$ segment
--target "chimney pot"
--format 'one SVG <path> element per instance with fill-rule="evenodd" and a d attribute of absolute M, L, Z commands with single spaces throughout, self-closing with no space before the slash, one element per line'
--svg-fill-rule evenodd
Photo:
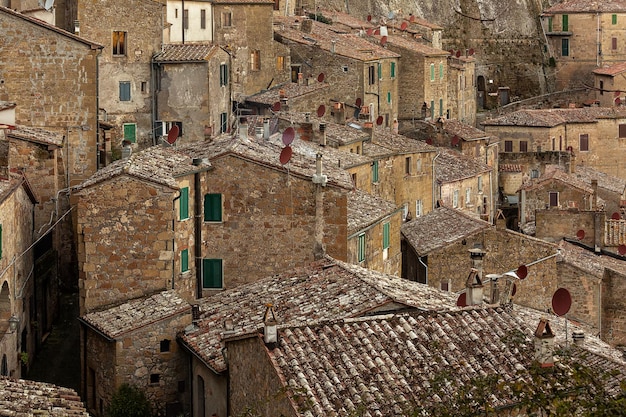
<path fill-rule="evenodd" d="M 273 304 L 269 303 L 266 305 L 266 309 L 263 320 L 264 324 L 264 342 L 271 350 L 275 347 L 278 341 L 277 322 L 274 311 Z"/>
<path fill-rule="evenodd" d="M 583 331 L 581 330 L 575 330 L 577 331 L 573 331 L 572 336 L 575 345 L 582 345 L 584 342 L 585 336 Z"/>

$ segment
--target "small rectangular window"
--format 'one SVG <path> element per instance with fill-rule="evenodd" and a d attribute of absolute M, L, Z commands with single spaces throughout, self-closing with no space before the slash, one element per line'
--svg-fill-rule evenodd
<path fill-rule="evenodd" d="M 142 93 L 146 93 L 147 91 L 147 82 L 143 81 L 142 81 L 140 85 L 141 91 Z"/>
<path fill-rule="evenodd" d="M 260 51 L 258 50 L 252 50 L 250 53 L 250 69 L 253 71 L 258 71 L 261 69 L 260 58 Z"/>
<path fill-rule="evenodd" d="M 612 14 L 612 24 L 615 25 L 617 24 L 617 14 Z"/>
<path fill-rule="evenodd" d="M 390 76 L 391 78 L 395 78 L 396 76 L 396 64 L 395 62 L 391 62 L 390 65 Z"/>
<path fill-rule="evenodd" d="M 416 203 L 416 208 L 415 213 L 416 217 L 420 217 L 423 213 L 423 204 L 422 200 L 417 200 Z"/>
<path fill-rule="evenodd" d="M 222 222 L 222 194 L 216 193 L 210 193 L 205 195 L 204 200 L 204 222 Z"/>
<path fill-rule="evenodd" d="M 280 0 L 274 0 L 273 10 L 280 10 Z"/>
<path fill-rule="evenodd" d="M 611 40 L 611 44 L 612 50 L 617 50 L 617 38 L 615 37 L 614 36 Z"/>
<path fill-rule="evenodd" d="M 561 40 L 562 46 L 561 55 L 564 56 L 569 56 L 569 39 L 565 38 Z"/>
<path fill-rule="evenodd" d="M 130 81 L 123 81 L 119 82 L 119 100 L 122 101 L 130 101 L 131 99 L 131 85 Z"/>
<path fill-rule="evenodd" d="M 228 84 L 228 78 L 229 72 L 228 65 L 224 63 L 225 64 L 220 64 L 220 86 L 227 86 Z"/>
<path fill-rule="evenodd" d="M 467 205 L 471 204 L 471 188 L 466 188 L 465 203 Z"/>
<path fill-rule="evenodd" d="M 443 63 L 440 63 L 439 68 L 439 78 L 442 79 L 443 79 L 444 75 L 444 67 Z"/>
<path fill-rule="evenodd" d="M 433 100 L 431 100 L 430 105 L 431 103 L 430 109 L 431 113 L 430 115 L 432 119 L 434 119 L 435 113 L 435 101 Z"/>
<path fill-rule="evenodd" d="M 430 80 L 433 81 L 435 80 L 435 66 L 434 64 L 430 64 Z"/>
<path fill-rule="evenodd" d="M 160 381 L 160 374 L 150 374 L 150 383 L 153 384 L 158 384 Z"/>
<path fill-rule="evenodd" d="M 358 262 L 362 262 L 365 260 L 366 244 L 366 238 L 365 234 L 360 234 L 358 237 Z"/>
<path fill-rule="evenodd" d="M 381 80 L 383 79 L 383 76 L 382 63 L 378 63 L 378 79 Z"/>
<path fill-rule="evenodd" d="M 136 124 L 132 123 L 125 123 L 127 124 L 123 124 L 123 130 L 124 140 L 133 143 L 137 142 L 136 141 Z"/>
<path fill-rule="evenodd" d="M 383 249 L 386 249 L 390 247 L 390 223 L 384 223 L 383 226 L 383 240 L 382 245 L 383 243 Z"/>
<path fill-rule="evenodd" d="M 553 21 L 552 17 L 548 17 L 548 32 L 553 32 Z"/>
<path fill-rule="evenodd" d="M 377 159 L 376 161 L 373 161 L 372 166 L 372 182 L 374 183 L 378 183 L 379 181 L 379 173 L 378 169 L 379 167 Z"/>
<path fill-rule="evenodd" d="M 222 259 L 203 259 L 203 266 L 202 275 L 203 279 L 202 283 L 204 288 L 209 289 L 218 289 L 223 287 L 223 263 Z"/>
<path fill-rule="evenodd" d="M 391 93 L 389 90 L 387 93 L 387 103 L 391 103 L 392 99 Z"/>
<path fill-rule="evenodd" d="M 405 160 L 405 173 L 406 175 L 410 175 L 411 173 L 411 157 L 406 157 Z"/>
<path fill-rule="evenodd" d="M 187 9 L 186 8 L 183 12 L 183 27 L 186 31 L 187 30 L 189 29 L 189 10 Z"/>
<path fill-rule="evenodd" d="M 126 38 L 127 32 L 123 31 L 112 31 L 112 56 L 125 56 L 127 48 L 126 47 Z"/>
<path fill-rule="evenodd" d="M 189 187 L 184 187 L 180 189 L 179 206 L 179 219 L 184 220 L 189 218 Z"/>
<path fill-rule="evenodd" d="M 477 180 L 477 188 L 479 193 L 483 192 L 483 181 L 482 176 L 479 176 Z"/>
<path fill-rule="evenodd" d="M 441 97 L 439 100 L 439 116 L 442 116 L 443 114 L 443 100 Z"/>
<path fill-rule="evenodd" d="M 453 195 L 453 207 L 456 208 L 458 207 L 459 201 L 459 192 L 458 190 L 454 190 Z"/>
<path fill-rule="evenodd" d="M 375 84 L 375 67 L 372 65 L 371 64 L 368 68 L 368 81 L 369 85 L 371 85 Z"/>
<path fill-rule="evenodd" d="M 222 27 L 230 27 L 232 24 L 232 13 L 230 12 L 222 12 L 221 17 Z"/>
<path fill-rule="evenodd" d="M 200 14 L 200 28 L 202 29 L 206 29 L 206 11 L 205 9 L 201 9 Z"/>
<path fill-rule="evenodd" d="M 513 144 L 511 140 L 506 140 L 505 143 L 505 152 L 512 152 L 513 150 Z"/>
<path fill-rule="evenodd" d="M 285 67 L 285 57 L 283 56 L 277 56 L 276 61 L 276 69 L 279 71 L 284 71 Z"/>
<path fill-rule="evenodd" d="M 226 114 L 225 112 L 220 114 L 220 133 L 226 133 L 228 129 L 228 121 L 227 112 Z"/>
<path fill-rule="evenodd" d="M 549 192 L 549 203 L 550 207 L 555 207 L 559 206 L 559 193 L 557 192 Z"/>
<path fill-rule="evenodd" d="M 181 272 L 187 272 L 189 269 L 189 256 L 188 249 L 185 249 L 181 251 Z"/>
<path fill-rule="evenodd" d="M 527 152 L 528 141 L 523 140 L 519 142 L 520 153 L 521 152 Z"/>
<path fill-rule="evenodd" d="M 620 124 L 619 127 L 619 138 L 626 138 L 626 124 Z"/>
<path fill-rule="evenodd" d="M 168 339 L 165 339 L 160 341 L 160 352 L 169 352 L 170 350 L 170 342 L 172 342 Z"/>
<path fill-rule="evenodd" d="M 579 145 L 579 150 L 582 151 L 589 151 L 589 135 L 587 134 L 581 134 L 579 137 L 580 144 Z"/>

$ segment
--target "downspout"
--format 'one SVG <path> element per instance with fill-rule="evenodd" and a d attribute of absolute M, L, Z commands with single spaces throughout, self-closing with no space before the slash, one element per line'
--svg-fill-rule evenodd
<path fill-rule="evenodd" d="M 489 223 L 493 225 L 494 219 L 494 205 L 493 184 L 493 167 L 489 173 L 490 186 L 489 211 Z"/>
<path fill-rule="evenodd" d="M 97 145 L 96 154 L 96 170 L 100 170 L 100 142 L 101 138 L 100 136 L 99 113 L 99 60 L 102 50 L 101 48 L 96 55 L 96 147 Z M 102 147 L 105 153 L 105 162 L 106 160 L 106 148 L 104 143 L 102 143 Z"/>
<path fill-rule="evenodd" d="M 600 25 L 600 16 L 599 12 L 596 13 L 597 21 L 597 31 L 596 29 L 597 37 L 597 42 L 596 61 L 596 65 L 598 68 L 601 64 L 600 59 L 601 61 L 601 55 L 602 51 L 601 51 L 600 30 L 601 30 Z"/>
<path fill-rule="evenodd" d="M 202 197 L 200 179 L 200 171 L 196 170 L 194 174 L 194 200 L 195 204 L 194 209 L 195 222 L 194 233 L 194 251 L 195 255 L 194 264 L 196 275 L 196 287 L 197 293 L 196 298 L 198 299 L 202 298 L 202 223 L 203 219 L 202 214 Z M 202 165 L 203 159 L 193 159 L 193 164 L 196 166 Z"/>
<path fill-rule="evenodd" d="M 185 4 L 184 0 L 182 0 L 182 8 L 181 23 L 182 41 L 183 46 L 185 43 Z"/>
<path fill-rule="evenodd" d="M 433 197 L 432 206 L 432 210 L 435 210 L 436 206 L 437 198 L 437 192 L 436 188 L 437 180 L 436 182 L 435 163 L 436 159 L 439 157 L 440 153 L 438 151 L 437 154 L 433 159 L 432 164 L 432 199 Z"/>
<path fill-rule="evenodd" d="M 173 252 L 172 261 L 172 277 L 171 288 L 175 290 L 175 277 L 176 273 L 175 262 L 176 256 L 175 252 L 176 230 L 175 226 L 176 222 L 176 201 L 180 199 L 180 191 L 178 196 L 173 199 L 172 204 L 173 215 L 172 224 L 172 254 Z"/>
<path fill-rule="evenodd" d="M 157 73 L 156 69 L 158 64 L 154 60 L 152 57 L 151 62 L 151 87 L 152 91 L 151 98 L 152 127 L 151 129 L 152 135 L 152 139 L 153 145 L 157 145 L 157 142 L 155 128 L 155 122 L 157 119 L 157 101 L 156 97 L 158 92 L 156 81 L 157 77 Z"/>

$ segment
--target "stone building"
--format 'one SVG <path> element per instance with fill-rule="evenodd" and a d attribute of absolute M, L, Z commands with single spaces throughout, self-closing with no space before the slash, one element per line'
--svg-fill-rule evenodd
<path fill-rule="evenodd" d="M 588 86 L 594 86 L 591 72 L 596 68 L 614 64 L 626 60 L 624 49 L 626 42 L 624 31 L 626 27 L 626 2 L 621 0 L 608 2 L 583 2 L 576 0 L 564 0 L 552 6 L 545 9 L 541 15 L 541 24 L 544 34 L 547 38 L 548 51 L 556 66 L 556 88 L 561 90 L 573 87 Z"/>
<path fill-rule="evenodd" d="M 38 284 L 31 279 L 34 266 L 34 257 L 31 248 L 34 241 L 33 213 L 37 200 L 25 177 L 20 172 L 2 173 L 0 181 L 0 272 L 0 333 L 1 375 L 16 378 L 24 377 L 35 354 L 36 338 L 34 333 L 37 314 L 40 308 L 35 297 L 35 288 Z"/>
<path fill-rule="evenodd" d="M 622 74 L 626 71 L 626 63 L 622 62 L 618 62 L 609 66 L 605 66 L 597 68 L 592 71 L 594 78 L 593 84 L 595 92 L 595 98 L 599 105 L 603 107 L 619 106 L 626 103 L 626 97 L 623 93 L 626 89 L 626 83 L 623 78 Z"/>
<path fill-rule="evenodd" d="M 180 129 L 176 144 L 206 140 L 231 130 L 231 99 L 230 80 L 231 58 L 229 53 L 219 46 L 205 43 L 201 44 L 167 44 L 153 58 L 155 77 L 157 81 L 155 104 L 155 122 L 154 126 L 155 144 L 167 140 L 169 131 L 175 124 Z M 188 88 L 193 85 L 193 89 Z"/>
<path fill-rule="evenodd" d="M 552 295 L 558 287 L 558 279 L 555 266 L 557 251 L 556 245 L 532 237 L 494 226 L 487 222 L 471 217 L 467 213 L 447 207 L 441 207 L 428 214 L 404 224 L 401 230 L 403 237 L 403 270 L 402 277 L 445 290 L 455 292 L 464 291 L 467 275 L 458 271 L 469 271 L 476 266 L 470 255 L 470 250 L 479 249 L 483 252 L 482 259 L 481 276 L 483 280 L 490 274 L 497 276 L 496 283 L 501 294 L 514 282 L 517 287 L 514 303 L 543 311 L 550 307 Z M 526 265 L 529 275 L 521 281 L 513 273 L 522 265 Z M 491 292 L 491 284 L 486 284 L 485 295 Z"/>
<path fill-rule="evenodd" d="M 49 414 L 52 410 L 54 417 L 90 417 L 80 398 L 74 390 L 46 383 L 19 379 L 13 379 L 0 377 L 0 407 L 6 415 L 20 415 L 37 414 L 44 415 Z"/>
<path fill-rule="evenodd" d="M 79 319 L 81 324 L 81 388 L 87 409 L 93 416 L 102 417 L 114 394 L 121 384 L 135 385 L 144 393 L 151 404 L 155 415 L 177 416 L 189 407 L 188 360 L 181 350 L 176 340 L 177 332 L 191 324 L 191 306 L 173 290 L 169 290 L 149 296 L 129 301 L 118 306 L 85 315 Z"/>
<path fill-rule="evenodd" d="M 323 116 L 326 112 L 326 107 L 333 105 L 327 100 L 331 96 L 329 83 L 311 77 L 304 80 L 299 80 L 287 82 L 250 96 L 246 97 L 245 107 L 250 109 L 255 114 L 266 116 L 270 116 L 277 113 L 277 111 L 288 112 L 289 116 L 294 113 L 314 115 L 319 113 Z"/>
<path fill-rule="evenodd" d="M 276 39 L 288 46 L 292 57 L 291 70 L 306 79 L 310 77 L 323 78 L 332 88 L 332 97 L 335 101 L 334 108 L 336 112 L 343 113 L 346 119 L 353 116 L 346 108 L 359 109 L 359 119 L 388 127 L 392 126 L 393 122 L 398 116 L 398 87 L 399 55 L 361 37 L 348 33 L 337 33 L 331 25 L 305 18 L 289 17 L 276 17 L 274 29 Z M 336 121 L 343 124 L 346 120 Z"/>
<path fill-rule="evenodd" d="M 441 205 L 461 210 L 469 214 L 489 221 L 493 220 L 494 212 L 493 189 L 493 169 L 484 163 L 479 158 L 469 157 L 454 150 L 440 148 L 435 165 L 435 173 L 436 189 L 434 197 Z"/>
<path fill-rule="evenodd" d="M 477 101 L 476 68 L 476 58 L 467 52 L 463 53 L 459 51 L 459 53 L 451 54 L 448 58 L 448 92 L 447 96 L 449 113 L 448 118 L 455 119 L 472 126 L 476 125 Z"/>
<path fill-rule="evenodd" d="M 200 417 L 214 414 L 222 416 L 233 413 L 231 397 L 244 394 L 229 391 L 229 376 L 243 367 L 252 366 L 259 378 L 269 377 L 250 356 L 247 362 L 231 362 L 225 349 L 227 340 L 255 331 L 263 326 L 263 317 L 268 304 L 272 305 L 280 326 L 328 319 L 332 320 L 350 317 L 362 317 L 373 313 L 418 308 L 428 311 L 456 309 L 454 296 L 416 283 L 331 259 L 327 258 L 309 264 L 305 264 L 264 279 L 199 300 L 199 316 L 195 327 L 186 330 L 180 337 L 183 347 L 189 352 L 191 371 L 191 383 L 190 394 L 195 398 L 191 416 Z M 273 407 L 274 403 L 265 403 L 268 407 Z M 273 416 L 277 409 L 272 408 Z"/>
<path fill-rule="evenodd" d="M 98 42 L 104 46 L 97 63 L 100 83 L 98 87 L 98 108 L 101 121 L 111 124 L 112 160 L 119 159 L 123 140 L 133 146 L 142 148 L 153 144 L 153 118 L 152 109 L 155 89 L 151 62 L 153 55 L 161 50 L 165 25 L 164 17 L 166 0 L 99 1 L 83 0 L 65 0 L 59 7 L 57 14 L 61 13 L 64 17 L 56 24 L 67 31 Z"/>

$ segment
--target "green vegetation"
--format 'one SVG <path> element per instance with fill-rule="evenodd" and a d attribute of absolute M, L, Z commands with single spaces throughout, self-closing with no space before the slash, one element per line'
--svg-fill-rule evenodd
<path fill-rule="evenodd" d="M 139 388 L 126 384 L 122 384 L 113 396 L 109 405 L 106 410 L 106 415 L 109 417 L 151 417 L 151 409 L 150 404 L 145 395 Z"/>

